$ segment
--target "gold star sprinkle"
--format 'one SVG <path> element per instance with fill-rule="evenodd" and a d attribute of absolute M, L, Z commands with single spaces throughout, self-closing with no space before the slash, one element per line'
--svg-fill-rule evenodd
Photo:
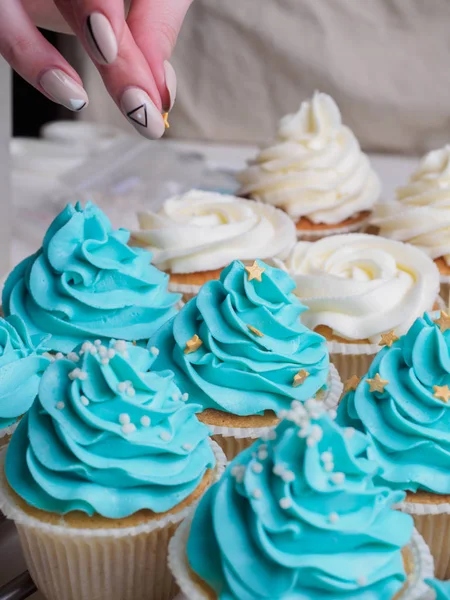
<path fill-rule="evenodd" d="M 345 383 L 344 388 L 344 393 L 346 393 L 350 391 L 356 390 L 361 380 L 358 376 L 354 375 L 348 379 Z"/>
<path fill-rule="evenodd" d="M 198 350 L 203 343 L 202 341 L 196 333 L 191 339 L 186 342 L 186 346 L 184 352 L 185 354 L 189 354 Z"/>
<path fill-rule="evenodd" d="M 391 331 L 387 333 L 381 334 L 381 341 L 379 342 L 379 346 L 386 346 L 391 347 L 393 343 L 399 340 L 399 337 L 395 335 L 394 330 L 391 330 Z"/>
<path fill-rule="evenodd" d="M 246 266 L 245 269 L 248 273 L 248 281 L 253 281 L 251 280 L 255 279 L 260 282 L 262 281 L 262 275 L 263 273 L 266 269 L 259 266 L 255 260 L 252 266 Z"/>
<path fill-rule="evenodd" d="M 435 321 L 436 324 L 439 325 L 441 332 L 443 333 L 449 329 L 450 329 L 450 317 L 445 311 L 441 311 L 440 314 L 440 318 Z"/>
<path fill-rule="evenodd" d="M 307 378 L 310 374 L 309 372 L 304 369 L 302 369 L 294 376 L 293 383 L 292 382 L 293 387 L 296 387 L 304 383 Z"/>
<path fill-rule="evenodd" d="M 252 325 L 248 324 L 247 326 L 250 331 L 256 335 L 260 337 L 263 337 L 264 334 Z"/>
<path fill-rule="evenodd" d="M 170 123 L 169 125 L 168 117 L 169 113 L 167 112 L 166 112 L 162 114 L 162 116 L 164 123 L 165 128 L 168 129 L 170 128 Z"/>
<path fill-rule="evenodd" d="M 368 379 L 365 381 L 369 384 L 370 388 L 370 392 L 378 392 L 383 393 L 384 391 L 385 386 L 388 385 L 389 381 L 381 379 L 380 375 L 378 372 L 373 379 Z"/>
<path fill-rule="evenodd" d="M 435 385 L 433 388 L 434 394 L 433 394 L 436 399 L 439 399 L 446 403 L 449 401 L 450 397 L 450 390 L 448 385 L 441 386 Z"/>

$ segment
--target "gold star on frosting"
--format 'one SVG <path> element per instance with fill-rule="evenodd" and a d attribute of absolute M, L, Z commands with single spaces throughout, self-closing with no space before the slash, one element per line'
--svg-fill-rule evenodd
<path fill-rule="evenodd" d="M 259 330 L 253 326 L 249 324 L 247 326 L 250 331 L 256 335 L 260 337 L 263 337 L 264 334 Z"/>
<path fill-rule="evenodd" d="M 310 374 L 309 372 L 304 369 L 302 369 L 294 376 L 293 383 L 293 387 L 296 387 L 304 383 L 304 382 Z"/>
<path fill-rule="evenodd" d="M 441 386 L 435 385 L 433 388 L 434 394 L 433 394 L 435 398 L 439 399 L 446 403 L 449 401 L 450 397 L 450 390 L 448 385 Z"/>
<path fill-rule="evenodd" d="M 440 318 L 435 321 L 436 324 L 439 325 L 441 332 L 443 333 L 449 329 L 450 329 L 450 317 L 446 312 L 442 310 L 440 313 Z"/>
<path fill-rule="evenodd" d="M 379 346 L 386 346 L 391 347 L 393 343 L 400 339 L 399 338 L 399 337 L 395 335 L 394 330 L 392 330 L 386 333 L 382 334 L 381 335 L 381 341 L 379 342 Z"/>
<path fill-rule="evenodd" d="M 251 280 L 255 279 L 260 282 L 262 281 L 262 277 L 263 271 L 264 273 L 266 269 L 259 266 L 255 259 L 254 264 L 250 266 L 246 266 L 245 269 L 248 273 L 248 281 L 253 281 Z"/>
<path fill-rule="evenodd" d="M 353 390 L 356 390 L 361 380 L 358 376 L 354 375 L 348 379 L 345 383 L 344 388 L 344 393 L 346 393 Z"/>
<path fill-rule="evenodd" d="M 168 112 L 166 112 L 162 114 L 162 116 L 165 128 L 168 129 L 170 128 L 170 125 L 168 119 Z"/>
<path fill-rule="evenodd" d="M 365 381 L 369 384 L 370 388 L 370 392 L 380 392 L 380 393 L 384 392 L 384 389 L 386 385 L 388 385 L 389 381 L 381 379 L 381 377 L 379 373 L 377 373 L 373 379 L 368 379 Z"/>
<path fill-rule="evenodd" d="M 196 333 L 191 339 L 186 342 L 186 346 L 184 352 L 186 354 L 188 354 L 194 352 L 199 349 L 199 348 L 203 343 L 202 341 Z"/>

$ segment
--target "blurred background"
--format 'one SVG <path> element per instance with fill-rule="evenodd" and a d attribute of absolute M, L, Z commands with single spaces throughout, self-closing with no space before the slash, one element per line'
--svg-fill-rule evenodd
<path fill-rule="evenodd" d="M 341 110 L 344 122 L 353 130 L 365 150 L 371 153 L 384 184 L 383 198 L 390 198 L 394 187 L 404 182 L 419 155 L 450 140 L 450 77 L 448 71 L 450 55 L 450 3 L 446 0 L 365 0 L 359 3 L 352 0 L 228 0 L 195 0 L 184 23 L 172 61 L 178 78 L 177 102 L 170 116 L 170 128 L 162 141 L 148 142 L 137 136 L 105 91 L 97 71 L 75 38 L 50 32 L 44 32 L 81 75 L 91 103 L 80 113 L 72 113 L 46 99 L 1 62 L 0 119 L 2 218 L 0 224 L 2 246 L 0 272 L 37 247 L 47 223 L 69 197 L 91 197 L 106 206 L 114 224 L 133 225 L 135 205 L 157 204 L 170 194 L 195 186 L 233 192 L 236 188 L 234 174 L 255 154 L 256 146 L 273 138 L 280 117 L 295 110 L 317 89 L 333 96 Z"/>

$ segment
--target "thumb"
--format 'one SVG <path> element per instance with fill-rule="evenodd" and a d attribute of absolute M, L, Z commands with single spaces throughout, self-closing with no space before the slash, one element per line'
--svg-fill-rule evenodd
<path fill-rule="evenodd" d="M 132 4 L 127 20 L 129 28 L 137 45 L 146 59 L 153 74 L 162 102 L 164 110 L 169 111 L 173 106 L 176 95 L 177 81 L 175 71 L 169 61 L 175 46 L 178 35 L 189 7 L 193 0 L 135 0 Z"/>

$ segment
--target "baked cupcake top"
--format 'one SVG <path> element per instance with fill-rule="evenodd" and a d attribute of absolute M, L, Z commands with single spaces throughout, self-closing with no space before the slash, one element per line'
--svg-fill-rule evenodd
<path fill-rule="evenodd" d="M 130 341 L 145 340 L 176 312 L 175 305 L 180 296 L 167 293 L 168 277 L 150 264 L 151 254 L 144 250 L 127 246 L 130 235 L 126 229 L 113 230 L 110 222 L 104 213 L 89 201 L 84 210 L 78 202 L 74 207 L 70 204 L 58 215 L 50 226 L 44 238 L 42 248 L 19 264 L 8 277 L 3 292 L 3 309 L 6 315 L 17 314 L 23 319 L 31 334 L 52 334 L 47 346 L 54 351 L 68 352 L 87 338 L 122 338 Z"/>
<path fill-rule="evenodd" d="M 450 332 L 450 318 L 443 311 L 436 323 L 427 315 L 416 320 L 408 333 L 399 339 L 392 336 L 388 343 L 375 358 L 366 376 L 358 384 L 358 378 L 354 377 L 346 385 L 348 392 L 341 401 L 338 412 L 338 420 L 340 424 L 356 428 L 367 433 L 373 444 L 368 455 L 382 467 L 381 475 L 384 481 L 392 487 L 411 491 L 424 490 L 439 494 L 450 494 L 450 480 L 448 473 L 450 450 Z"/>
<path fill-rule="evenodd" d="M 334 335 L 350 340 L 366 340 L 378 344 L 383 333 L 394 329 L 397 335 L 405 334 L 416 318 L 433 307 L 439 292 L 439 273 L 433 261 L 417 248 L 406 244 L 366 234 L 348 234 L 332 236 L 315 242 L 298 242 L 285 266 L 297 284 L 295 292 L 309 309 L 302 317 L 303 322 L 312 329 L 322 325 L 328 327 Z"/>
<path fill-rule="evenodd" d="M 371 210 L 380 195 L 380 182 L 367 157 L 361 150 L 358 142 L 351 130 L 342 124 L 341 114 L 334 100 L 326 94 L 316 92 L 311 100 L 302 103 L 297 113 L 285 116 L 281 119 L 275 141 L 261 150 L 257 157 L 237 178 L 242 185 L 240 192 L 284 209 L 295 221 L 305 216 L 314 223 L 337 224 L 363 211 Z"/>
<path fill-rule="evenodd" d="M 77 510 L 91 515 L 98 514 L 111 519 L 126 517 L 144 508 L 162 514 L 186 499 L 199 485 L 207 469 L 214 466 L 214 457 L 209 441 L 207 428 L 194 416 L 200 407 L 183 402 L 185 398 L 172 381 L 173 374 L 149 372 L 152 356 L 146 349 L 121 341 L 112 341 L 106 346 L 87 342 L 82 345 L 77 362 L 64 358 L 54 362 L 43 375 L 36 402 L 20 423 L 9 444 L 5 468 L 7 480 L 16 493 L 31 506 L 49 512 L 63 514 Z"/>
<path fill-rule="evenodd" d="M 266 204 L 222 194 L 197 190 L 193 190 L 185 194 L 169 199 L 157 213 L 151 212 L 138 213 L 140 231 L 135 231 L 132 235 L 141 244 L 148 246 L 153 255 L 153 263 L 162 269 L 174 273 L 189 273 L 213 270 L 225 267 L 234 259 L 247 260 L 287 257 L 296 240 L 296 236 L 294 224 L 287 214 Z"/>
<path fill-rule="evenodd" d="M 343 430 L 321 411 L 321 403 L 311 400 L 304 405 L 296 402 L 268 441 L 258 441 L 233 461 L 219 482 L 210 488 L 202 499 L 195 513 L 187 546 L 188 560 L 193 571 L 215 591 L 220 600 L 243 600 L 280 599 L 319 600 L 331 598 L 377 600 L 391 600 L 401 588 L 405 579 L 401 550 L 409 542 L 413 528 L 411 517 L 391 508 L 405 495 L 375 484 L 373 478 L 378 466 L 364 458 L 368 443 L 366 436 L 352 430 Z"/>
<path fill-rule="evenodd" d="M 31 338 L 22 320 L 16 316 L 11 316 L 5 319 L 0 318 L 0 430 L 14 424 L 19 417 L 26 413 L 37 395 L 39 385 L 43 372 L 50 363 L 49 358 L 43 355 L 42 345 L 47 340 L 37 337 Z"/>
<path fill-rule="evenodd" d="M 378 205 L 372 222 L 379 228 L 380 235 L 393 239 L 411 243 L 426 252 L 432 259 L 443 258 L 450 267 L 450 144 L 443 148 L 431 152 L 424 157 L 406 185 L 397 189 L 397 201 Z"/>
<path fill-rule="evenodd" d="M 192 400 L 201 404 L 204 409 L 212 408 L 238 415 L 255 415 L 267 410 L 279 411 L 288 407 L 293 399 L 304 400 L 312 397 L 326 384 L 329 368 L 329 357 L 324 338 L 306 328 L 300 321 L 299 316 L 306 309 L 292 293 L 294 282 L 285 272 L 271 267 L 261 261 L 255 261 L 253 266 L 245 266 L 241 261 L 235 261 L 222 272 L 220 281 L 213 281 L 204 285 L 197 296 L 187 303 L 176 317 L 161 328 L 148 343 L 158 353 L 154 368 L 174 370 L 176 380 L 182 389 L 188 392 Z"/>

